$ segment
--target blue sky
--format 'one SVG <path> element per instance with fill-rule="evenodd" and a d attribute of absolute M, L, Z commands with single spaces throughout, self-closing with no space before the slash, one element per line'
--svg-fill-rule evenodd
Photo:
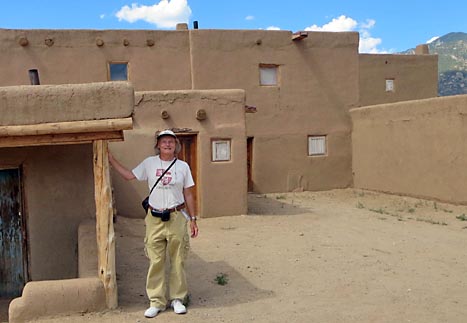
<path fill-rule="evenodd" d="M 322 1 L 302 0 L 279 1 L 275 0 L 111 0 L 80 0 L 76 1 L 56 0 L 21 0 L 11 1 L 3 0 L 0 9 L 0 28 L 21 29 L 174 29 L 177 22 L 187 22 L 191 29 L 193 21 L 199 21 L 199 29 L 275 29 L 295 31 L 304 30 L 347 31 L 360 31 L 360 52 L 375 53 L 389 53 L 403 51 L 450 32 L 467 32 L 467 1 L 457 0 L 430 1 L 422 0 L 391 0 L 387 1 L 369 0 L 326 0 Z"/>

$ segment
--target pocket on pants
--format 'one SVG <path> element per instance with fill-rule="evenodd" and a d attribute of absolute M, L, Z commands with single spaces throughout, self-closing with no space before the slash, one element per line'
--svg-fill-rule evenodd
<path fill-rule="evenodd" d="M 144 252 L 145 256 L 149 259 L 149 257 L 147 247 L 147 242 L 148 240 L 146 236 L 144 239 Z"/>
<path fill-rule="evenodd" d="M 190 239 L 188 235 L 189 234 L 185 234 L 183 238 L 183 246 L 182 255 L 185 260 L 189 252 L 190 248 Z"/>

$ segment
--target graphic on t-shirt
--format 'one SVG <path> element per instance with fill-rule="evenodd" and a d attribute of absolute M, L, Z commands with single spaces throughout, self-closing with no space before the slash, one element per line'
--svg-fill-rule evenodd
<path fill-rule="evenodd" d="M 171 173 L 172 172 L 168 171 L 167 172 L 161 180 L 162 185 L 167 185 L 171 182 L 172 178 Z M 156 176 L 159 177 L 161 176 L 164 171 L 164 169 L 157 169 L 156 172 Z"/>

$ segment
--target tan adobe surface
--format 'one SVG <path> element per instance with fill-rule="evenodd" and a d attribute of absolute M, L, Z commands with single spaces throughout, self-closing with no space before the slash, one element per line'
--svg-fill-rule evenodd
<path fill-rule="evenodd" d="M 467 204 L 467 174 L 464 169 L 467 164 L 467 95 L 404 102 L 374 106 L 351 110 L 351 114 L 353 122 L 352 143 L 354 182 L 355 187 L 408 195 L 430 198 L 457 203 Z"/>
<path fill-rule="evenodd" d="M 116 222 L 120 302 L 119 310 L 97 313 L 82 313 L 66 316 L 40 319 L 37 323 L 70 323 L 187 322 L 258 322 L 262 323 L 303 322 L 347 322 L 351 323 L 374 322 L 439 322 L 464 323 L 467 312 L 463 300 L 467 298 L 467 287 L 464 278 L 467 262 L 465 252 L 467 223 L 455 217 L 467 213 L 467 207 L 411 198 L 351 189 L 320 192 L 286 193 L 249 196 L 251 215 L 200 219 L 200 236 L 191 242 L 192 250 L 187 263 L 188 280 L 190 285 L 191 301 L 186 316 L 175 315 L 170 308 L 154 319 L 144 319 L 143 314 L 147 304 L 144 294 L 147 263 L 143 250 L 144 220 L 119 217 Z M 223 286 L 216 284 L 215 277 L 222 273 L 227 274 L 228 283 Z"/>

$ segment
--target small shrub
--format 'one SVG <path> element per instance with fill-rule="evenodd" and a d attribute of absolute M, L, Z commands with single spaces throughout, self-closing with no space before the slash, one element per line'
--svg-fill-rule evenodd
<path fill-rule="evenodd" d="M 429 219 L 424 219 L 418 218 L 415 220 L 422 222 L 424 222 L 432 224 L 447 226 L 448 224 L 446 222 L 442 222 L 436 221 Z"/>
<path fill-rule="evenodd" d="M 414 206 L 416 208 L 422 206 L 423 206 L 423 201 L 419 200 Z"/>
<path fill-rule="evenodd" d="M 381 214 L 385 214 L 385 211 L 381 208 L 377 209 L 369 209 L 370 211 L 375 212 Z"/>
<path fill-rule="evenodd" d="M 465 214 L 461 214 L 461 215 L 455 217 L 458 219 L 462 221 L 467 221 L 467 216 Z"/>
<path fill-rule="evenodd" d="M 366 207 L 360 202 L 358 202 L 356 206 L 358 209 L 362 209 Z"/>
<path fill-rule="evenodd" d="M 221 273 L 217 274 L 215 279 L 214 280 L 218 285 L 222 285 L 223 286 L 227 284 L 229 279 L 228 280 L 228 275 L 224 273 Z"/>

